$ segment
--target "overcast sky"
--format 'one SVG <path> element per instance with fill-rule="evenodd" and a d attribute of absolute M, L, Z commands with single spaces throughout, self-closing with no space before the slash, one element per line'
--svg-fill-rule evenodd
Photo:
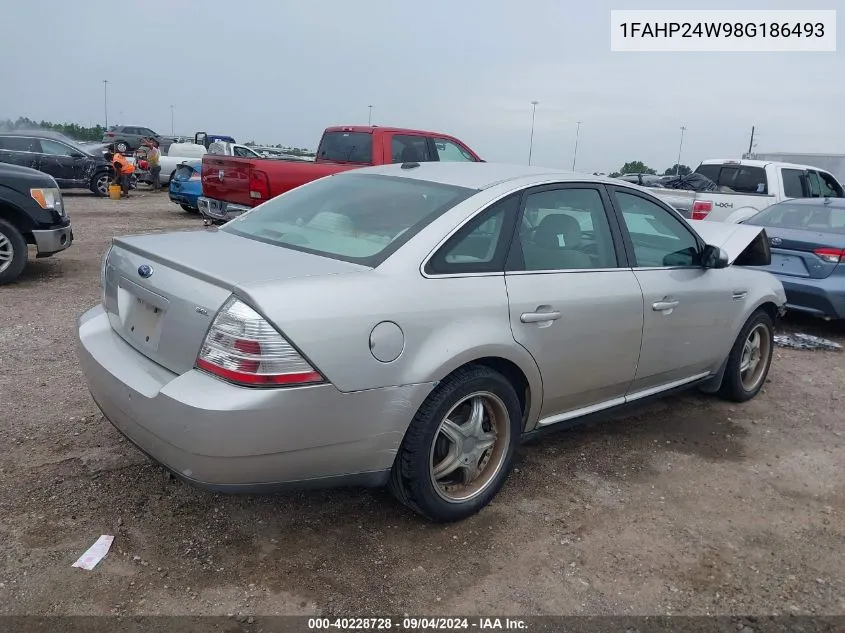
<path fill-rule="evenodd" d="M 611 8 L 686 8 L 684 1 L 576 0 L 246 0 L 146 0 L 142 2 L 33 0 L 7 4 L 0 29 L 0 119 L 22 117 L 93 125 L 104 121 L 103 79 L 108 79 L 108 122 L 148 126 L 161 133 L 170 133 L 172 103 L 177 135 L 205 131 L 266 143 L 281 143 L 314 149 L 322 129 L 331 124 L 367 124 L 368 104 L 373 104 L 373 124 L 442 130 L 460 137 L 489 161 L 528 162 L 532 99 L 538 101 L 534 143 L 534 164 L 571 168 L 577 120 L 581 122 L 577 171 L 612 171 L 628 160 L 641 160 L 661 171 L 676 162 L 681 125 L 686 126 L 682 162 L 695 167 L 701 159 L 735 157 L 747 150 L 751 125 L 758 126 L 758 151 L 845 152 L 845 43 L 834 53 L 611 53 L 609 33 Z M 705 8 L 796 9 L 807 4 L 796 0 L 710 0 Z M 812 9 L 837 9 L 838 0 L 815 0 Z"/>

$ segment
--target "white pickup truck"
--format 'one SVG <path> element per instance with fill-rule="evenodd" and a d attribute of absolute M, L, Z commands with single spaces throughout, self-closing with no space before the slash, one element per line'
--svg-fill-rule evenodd
<path fill-rule="evenodd" d="M 713 159 L 702 162 L 695 171 L 713 181 L 718 187 L 716 191 L 699 192 L 653 187 L 644 187 L 651 193 L 676 209 L 687 218 L 695 220 L 707 220 L 737 223 L 744 221 L 770 205 L 792 198 L 835 197 L 840 198 L 845 197 L 845 190 L 831 173 L 815 167 L 797 164 L 756 160 Z"/>
<path fill-rule="evenodd" d="M 258 158 L 262 156 L 251 148 L 240 144 L 220 141 L 211 143 L 208 149 L 203 145 L 191 142 L 171 144 L 166 155 L 162 154 L 159 160 L 159 164 L 161 168 L 160 179 L 162 185 L 167 185 L 178 166 L 187 160 L 200 159 L 207 153 L 234 156 Z M 151 182 L 151 176 L 146 173 L 139 179 L 143 182 Z M 135 160 L 131 157 L 130 162 Z"/>

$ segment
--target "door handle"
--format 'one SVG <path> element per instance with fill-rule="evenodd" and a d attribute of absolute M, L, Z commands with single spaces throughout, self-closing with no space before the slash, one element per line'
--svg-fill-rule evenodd
<path fill-rule="evenodd" d="M 666 311 L 671 310 L 678 306 L 680 302 L 677 300 L 662 300 L 664 301 L 655 302 L 653 305 L 653 311 Z"/>
<path fill-rule="evenodd" d="M 520 317 L 520 321 L 523 323 L 538 323 L 557 320 L 561 317 L 561 313 L 558 311 L 550 311 L 548 312 L 531 312 L 523 313 Z"/>

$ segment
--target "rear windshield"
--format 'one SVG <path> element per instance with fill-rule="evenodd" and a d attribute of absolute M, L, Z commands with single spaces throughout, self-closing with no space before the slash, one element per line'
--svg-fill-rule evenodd
<path fill-rule="evenodd" d="M 323 136 L 317 152 L 317 157 L 322 160 L 366 164 L 372 164 L 372 134 L 364 132 L 339 132 L 326 132 Z"/>
<path fill-rule="evenodd" d="M 373 267 L 377 266 L 416 233 L 446 211 L 474 194 L 476 190 L 399 177 L 355 174 L 343 174 L 323 178 L 272 199 L 225 225 L 221 230 L 267 243 Z"/>
<path fill-rule="evenodd" d="M 742 165 L 730 165 L 708 164 L 697 167 L 696 172 L 715 182 L 720 193 L 734 193 L 768 195 L 768 184 L 765 170 L 761 167 Z"/>
<path fill-rule="evenodd" d="M 845 208 L 822 204 L 797 204 L 788 201 L 770 206 L 754 216 L 744 223 L 747 224 L 777 228 L 812 230 L 840 234 L 845 234 Z"/>

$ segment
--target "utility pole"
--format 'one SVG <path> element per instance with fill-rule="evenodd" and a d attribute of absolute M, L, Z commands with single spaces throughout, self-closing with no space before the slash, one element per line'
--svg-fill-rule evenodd
<path fill-rule="evenodd" d="M 368 118 L 368 125 L 371 126 L 372 124 L 372 113 L 373 105 L 369 105 L 368 107 L 369 111 Z"/>
<path fill-rule="evenodd" d="M 680 131 L 681 131 L 678 158 L 676 165 L 676 171 L 675 175 L 678 176 L 679 172 L 683 142 L 684 131 L 685 131 L 687 127 L 681 126 Z"/>
<path fill-rule="evenodd" d="M 750 139 L 748 151 L 749 154 L 751 154 L 753 148 L 754 142 L 755 130 L 755 126 L 752 126 L 751 134 Z"/>
<path fill-rule="evenodd" d="M 572 171 L 575 172 L 575 167 L 577 155 L 579 135 L 581 122 L 577 121 L 576 135 L 572 165 Z"/>
<path fill-rule="evenodd" d="M 105 125 L 105 129 L 108 130 L 108 116 L 107 93 L 107 86 L 109 82 L 107 79 L 102 80 L 104 87 L 104 103 Z"/>
<path fill-rule="evenodd" d="M 536 106 L 538 105 L 538 101 L 532 101 L 531 104 L 533 108 L 532 111 L 531 134 L 530 138 L 529 157 L 529 166 L 531 165 L 532 159 L 533 147 L 534 127 L 536 111 Z"/>
<path fill-rule="evenodd" d="M 170 104 L 171 116 L 171 136 L 175 135 L 174 130 L 174 105 Z"/>

